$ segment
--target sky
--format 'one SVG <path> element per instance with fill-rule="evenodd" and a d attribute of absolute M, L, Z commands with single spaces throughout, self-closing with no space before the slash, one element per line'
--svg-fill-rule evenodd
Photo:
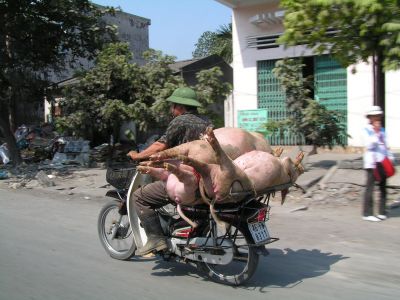
<path fill-rule="evenodd" d="M 195 49 L 195 45 L 202 34 L 207 31 L 216 32 L 221 26 L 231 23 L 231 9 L 213 0 L 92 0 L 94 3 L 106 6 L 120 7 L 122 11 L 152 20 L 149 29 L 149 39 L 150 47 L 156 50 L 160 50 L 165 54 L 176 56 L 178 61 L 192 58 L 192 53 Z"/>

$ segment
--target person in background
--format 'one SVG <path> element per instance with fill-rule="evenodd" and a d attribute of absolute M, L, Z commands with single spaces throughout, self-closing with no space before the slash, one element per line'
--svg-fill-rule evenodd
<path fill-rule="evenodd" d="M 198 115 L 197 108 L 202 106 L 197 100 L 197 95 L 191 88 L 183 87 L 175 90 L 171 96 L 165 100 L 171 102 L 170 111 L 174 118 L 170 123 L 165 133 L 161 138 L 139 153 L 135 151 L 131 151 L 127 154 L 134 160 L 142 160 L 160 151 L 177 146 L 184 143 L 200 139 L 200 135 L 204 133 L 207 127 L 212 125 L 206 117 Z M 132 197 L 135 208 L 141 222 L 148 238 L 147 243 L 135 253 L 138 255 L 145 255 L 155 251 L 162 251 L 168 247 L 165 236 L 163 235 L 161 226 L 158 215 L 156 214 L 155 209 L 163 206 L 171 202 L 168 198 L 164 181 L 156 181 L 140 188 L 134 192 Z"/>
<path fill-rule="evenodd" d="M 362 220 L 377 222 L 387 219 L 386 206 L 387 195 L 386 188 L 386 178 L 381 179 L 378 183 L 380 191 L 380 199 L 378 207 L 378 213 L 375 217 L 373 213 L 373 195 L 375 180 L 373 172 L 377 162 L 381 162 L 386 156 L 393 160 L 393 156 L 387 147 L 385 130 L 382 126 L 382 120 L 383 110 L 378 106 L 372 106 L 366 111 L 366 116 L 368 120 L 368 124 L 363 130 L 363 137 L 365 149 L 363 157 L 363 164 L 366 171 L 367 179 L 364 195 L 362 213 L 363 215 Z"/>

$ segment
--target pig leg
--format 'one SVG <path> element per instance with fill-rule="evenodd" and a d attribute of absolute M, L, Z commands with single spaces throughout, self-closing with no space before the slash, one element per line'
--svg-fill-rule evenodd
<path fill-rule="evenodd" d="M 178 155 L 176 158 L 181 161 L 185 164 L 190 166 L 194 168 L 202 177 L 206 177 L 210 172 L 209 164 L 207 164 L 197 160 L 184 155 Z"/>
<path fill-rule="evenodd" d="M 216 155 L 217 161 L 217 163 L 221 166 L 221 170 L 226 169 L 226 168 L 231 169 L 233 166 L 232 160 L 228 157 L 221 147 L 221 146 L 216 138 L 214 133 L 212 127 L 208 127 L 206 130 L 206 134 L 205 134 L 204 138 L 211 146 L 214 150 Z"/>
<path fill-rule="evenodd" d="M 298 172 L 299 175 L 303 174 L 305 170 L 301 163 L 304 157 L 304 152 L 302 151 L 300 151 L 297 156 L 294 162 L 295 167 Z"/>
<path fill-rule="evenodd" d="M 164 166 L 163 167 L 164 162 L 162 161 L 144 161 L 139 163 L 140 166 L 144 166 L 158 168 L 163 168 Z"/>
<path fill-rule="evenodd" d="M 168 171 L 160 168 L 151 167 L 147 166 L 138 166 L 137 169 L 137 171 L 143 174 L 148 174 L 155 178 L 159 179 L 160 180 L 166 181 L 168 177 L 169 173 Z"/>
<path fill-rule="evenodd" d="M 217 175 L 212 177 L 213 182 L 214 192 L 218 201 L 223 201 L 229 198 L 230 191 L 234 191 L 253 190 L 255 194 L 253 183 L 244 171 L 239 168 L 227 155 L 223 150 L 220 144 L 215 136 L 212 127 L 207 127 L 205 138 L 214 150 L 219 168 L 220 168 Z"/>
<path fill-rule="evenodd" d="M 183 167 L 178 167 L 175 165 L 169 163 L 165 163 L 163 164 L 165 169 L 166 170 L 174 174 L 179 180 L 180 181 L 186 183 L 188 182 L 188 179 L 193 179 L 196 181 L 198 180 L 196 180 L 193 168 L 187 166 L 185 170 Z"/>
<path fill-rule="evenodd" d="M 284 167 L 292 181 L 294 183 L 298 176 L 304 173 L 304 168 L 301 164 L 302 159 L 304 158 L 304 152 L 300 151 L 293 162 L 289 159 L 288 160 L 284 159 L 283 163 Z M 285 200 L 285 198 L 289 191 L 290 190 L 286 189 L 281 191 L 281 204 L 283 204 Z"/>
<path fill-rule="evenodd" d="M 186 144 L 181 144 L 179 146 L 164 150 L 152 155 L 149 157 L 151 161 L 158 161 L 167 159 L 175 157 L 179 155 L 183 155 L 187 156 L 189 152 L 189 146 Z"/>

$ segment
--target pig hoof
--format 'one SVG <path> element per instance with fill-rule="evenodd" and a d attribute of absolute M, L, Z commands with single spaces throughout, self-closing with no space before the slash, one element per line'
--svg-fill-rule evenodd
<path fill-rule="evenodd" d="M 304 173 L 305 171 L 305 170 L 302 164 L 299 164 L 295 166 L 299 174 L 300 175 Z"/>
<path fill-rule="evenodd" d="M 304 157 L 304 152 L 302 151 L 300 151 L 296 158 L 294 162 L 295 166 L 301 165 L 300 164 Z"/>
<path fill-rule="evenodd" d="M 147 166 L 138 166 L 137 169 L 137 171 L 141 173 L 142 174 L 148 174 L 150 170 L 149 169 Z"/>
<path fill-rule="evenodd" d="M 177 169 L 176 166 L 173 165 L 169 163 L 165 162 L 163 164 L 163 168 L 167 171 L 174 173 L 176 173 Z"/>
<path fill-rule="evenodd" d="M 274 150 L 273 151 L 273 155 L 276 157 L 280 157 L 282 154 L 284 149 L 282 148 L 284 147 L 278 147 Z"/>

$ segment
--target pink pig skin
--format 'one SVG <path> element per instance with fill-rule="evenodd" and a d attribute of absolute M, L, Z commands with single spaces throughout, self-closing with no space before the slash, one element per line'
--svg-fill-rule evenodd
<path fill-rule="evenodd" d="M 212 148 L 215 155 L 216 163 L 205 163 L 190 157 L 181 155 L 177 157 L 185 163 L 192 166 L 200 175 L 202 179 L 200 182 L 200 188 L 204 190 L 206 198 L 205 201 L 209 201 L 210 198 L 215 199 L 217 203 L 234 202 L 242 200 L 239 197 L 234 199 L 230 197 L 230 191 L 234 192 L 243 191 L 253 191 L 253 186 L 247 175 L 236 165 L 233 162 L 224 151 L 215 136 L 212 129 L 208 128 L 205 135 L 205 138 Z"/>
<path fill-rule="evenodd" d="M 239 128 L 233 128 L 225 127 L 214 130 L 214 133 L 224 152 L 232 159 L 234 159 L 247 152 L 255 150 L 264 151 L 272 154 L 272 150 L 266 139 L 260 134 L 252 132 L 249 132 Z M 151 156 L 150 159 L 157 161 L 176 157 L 179 155 L 183 155 L 205 163 L 217 163 L 215 152 L 207 141 L 203 140 L 195 140 L 160 152 Z"/>
<path fill-rule="evenodd" d="M 276 157 L 268 153 L 260 151 L 252 151 L 242 155 L 233 161 L 238 167 L 244 171 L 253 183 L 256 191 L 261 191 L 264 189 L 277 185 L 289 183 L 294 183 L 299 175 L 299 172 L 296 168 L 294 163 L 290 158 L 286 157 L 282 159 Z"/>
<path fill-rule="evenodd" d="M 164 163 L 156 162 L 142 162 L 137 171 L 151 175 L 153 178 L 161 180 L 166 183 L 166 189 L 168 196 L 178 204 L 193 205 L 202 203 L 202 199 L 196 199 L 195 194 L 198 188 L 198 179 L 195 174 L 193 167 L 183 164 L 179 161 L 169 161 Z"/>

